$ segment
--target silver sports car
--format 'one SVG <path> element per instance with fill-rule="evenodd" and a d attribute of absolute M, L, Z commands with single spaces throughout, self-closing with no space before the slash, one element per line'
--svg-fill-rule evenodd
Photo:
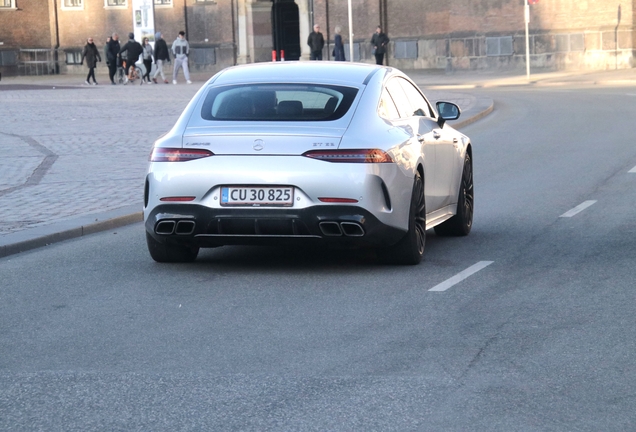
<path fill-rule="evenodd" d="M 171 130 L 154 143 L 145 185 L 144 216 L 148 249 L 152 258 L 160 262 L 184 262 L 196 260 L 199 248 L 239 244 L 319 243 L 336 246 L 373 248 L 388 262 L 417 265 L 423 257 L 426 229 L 434 228 L 438 235 L 464 236 L 471 231 L 474 205 L 471 144 L 469 139 L 445 122 L 459 118 L 460 110 L 454 103 L 438 102 L 435 109 L 408 76 L 394 68 L 373 65 L 332 62 L 277 62 L 231 67 L 216 74 L 196 94 Z"/>

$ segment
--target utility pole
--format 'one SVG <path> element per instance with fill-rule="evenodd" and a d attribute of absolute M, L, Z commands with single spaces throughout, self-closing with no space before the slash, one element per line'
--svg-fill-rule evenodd
<path fill-rule="evenodd" d="M 529 25 L 530 17 L 528 0 L 525 0 L 524 10 L 525 32 L 526 54 L 526 65 L 527 79 L 530 80 L 530 64 L 529 41 Z"/>
<path fill-rule="evenodd" d="M 349 44 L 350 62 L 354 61 L 353 37 L 352 20 L 352 0 L 348 0 L 348 13 L 349 35 Z"/>

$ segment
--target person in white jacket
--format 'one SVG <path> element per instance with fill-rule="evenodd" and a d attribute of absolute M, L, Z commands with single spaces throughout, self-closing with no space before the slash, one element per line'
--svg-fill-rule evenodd
<path fill-rule="evenodd" d="M 189 45 L 185 37 L 185 32 L 180 30 L 178 37 L 173 43 L 171 49 L 172 53 L 174 57 L 173 80 L 173 84 L 177 85 L 177 77 L 179 68 L 183 68 L 183 72 L 185 77 L 188 84 L 192 84 L 191 83 L 188 65 Z"/>

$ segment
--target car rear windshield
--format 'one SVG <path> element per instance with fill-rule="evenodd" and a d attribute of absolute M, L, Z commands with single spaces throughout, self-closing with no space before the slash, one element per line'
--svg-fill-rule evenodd
<path fill-rule="evenodd" d="M 201 115 L 206 120 L 240 121 L 244 120 L 257 121 L 326 121 L 335 120 L 342 117 L 350 108 L 359 89 L 349 87 L 329 85 L 303 84 L 275 84 L 253 85 L 246 84 L 233 86 L 214 87 L 210 89 L 203 104 Z"/>

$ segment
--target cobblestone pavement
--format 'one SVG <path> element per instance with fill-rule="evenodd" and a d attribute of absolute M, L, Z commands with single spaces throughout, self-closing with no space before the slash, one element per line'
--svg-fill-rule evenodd
<path fill-rule="evenodd" d="M 4 119 L 0 137 L 0 236 L 82 214 L 89 214 L 136 204 L 141 208 L 144 178 L 149 151 L 155 139 L 169 129 L 199 87 L 195 85 L 135 85 L 62 88 L 42 87 L 30 90 L 0 90 L 0 116 Z"/>
<path fill-rule="evenodd" d="M 0 116 L 3 120 L 0 137 L 0 247 L 29 237 L 28 233 L 38 233 L 34 229 L 83 216 L 94 215 L 98 221 L 104 212 L 116 210 L 141 212 L 142 207 L 144 178 L 153 141 L 172 127 L 179 115 L 204 81 L 203 76 L 192 85 L 107 85 L 89 86 L 81 85 L 81 77 L 73 76 L 23 77 L 3 80 L 0 84 Z M 479 101 L 470 94 L 437 90 L 425 92 L 432 101 L 443 99 L 458 103 L 465 113 L 484 109 L 477 106 Z M 98 77 L 102 83 L 108 82 L 107 77 Z"/>

